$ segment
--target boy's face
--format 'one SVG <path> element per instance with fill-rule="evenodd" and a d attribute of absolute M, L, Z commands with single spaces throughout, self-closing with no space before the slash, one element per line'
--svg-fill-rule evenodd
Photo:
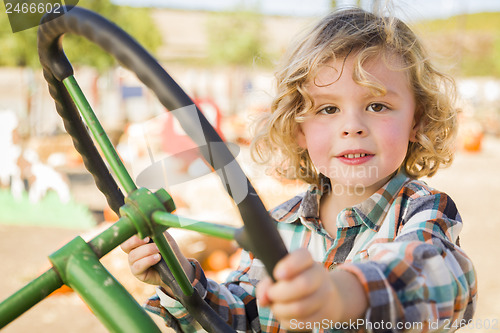
<path fill-rule="evenodd" d="M 376 93 L 374 89 L 356 83 L 353 78 L 355 55 L 351 55 L 346 58 L 342 57 L 331 61 L 320 68 L 313 82 L 307 83 L 307 89 L 314 102 L 314 109 L 300 126 L 297 141 L 300 146 L 307 149 L 310 157 L 318 171 L 331 179 L 332 183 L 357 189 L 357 194 L 362 192 L 368 196 L 377 191 L 401 165 L 406 155 L 409 141 L 415 141 L 416 127 L 414 122 L 415 104 L 414 94 L 410 88 L 406 71 L 390 69 L 379 55 L 365 62 L 363 68 L 367 72 L 369 81 L 385 87 L 385 94 Z M 392 65 L 401 61 L 396 57 L 388 57 Z"/>

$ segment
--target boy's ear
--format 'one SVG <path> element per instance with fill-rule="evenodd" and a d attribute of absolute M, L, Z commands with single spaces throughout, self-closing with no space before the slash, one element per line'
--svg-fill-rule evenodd
<path fill-rule="evenodd" d="M 297 125 L 296 136 L 296 141 L 299 146 L 304 149 L 307 149 L 307 144 L 306 140 L 305 135 L 303 132 L 302 128 L 299 123 L 298 127 Z"/>

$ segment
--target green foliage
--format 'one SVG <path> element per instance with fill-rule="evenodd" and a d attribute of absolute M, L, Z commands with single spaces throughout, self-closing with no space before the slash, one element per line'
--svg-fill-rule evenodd
<path fill-rule="evenodd" d="M 80 0 L 78 5 L 92 10 L 112 21 L 130 34 L 150 52 L 154 52 L 161 43 L 161 36 L 150 16 L 148 8 L 133 8 L 115 5 L 109 0 Z M 20 66 L 39 67 L 36 38 L 37 31 L 36 27 L 16 33 L 12 33 L 6 12 L 2 11 L 0 15 L 0 47 L 2 54 L 0 58 L 0 66 Z M 93 45 L 81 37 L 67 34 L 64 38 L 64 50 L 73 65 L 88 65 L 103 70 L 115 64 L 114 60 L 97 46 Z"/>
<path fill-rule="evenodd" d="M 446 19 L 442 19 L 427 21 L 423 21 L 419 23 L 419 27 L 424 27 L 427 32 L 457 32 L 458 30 L 463 31 L 484 31 L 488 32 L 497 31 L 500 29 L 500 13 L 496 12 L 487 12 L 485 13 L 480 13 L 454 16 Z"/>
<path fill-rule="evenodd" d="M 35 204 L 29 200 L 28 193 L 23 192 L 21 198 L 13 198 L 9 190 L 0 189 L 0 224 L 13 225 L 27 225 L 48 227 L 48 226 L 65 228 L 88 229 L 95 227 L 96 223 L 89 209 L 83 205 L 72 200 L 65 203 L 61 202 L 59 196 L 53 191 L 49 191 L 45 197 Z"/>
<path fill-rule="evenodd" d="M 0 11 L 0 51 L 1 49 L 0 65 L 9 66 L 32 66 L 38 63 L 38 57 L 36 51 L 36 31 L 34 28 L 26 30 L 13 34 L 11 29 L 9 20 L 5 10 Z"/>
<path fill-rule="evenodd" d="M 255 11 L 239 11 L 212 13 L 207 22 L 208 40 L 208 49 L 209 61 L 214 64 L 227 64 L 243 66 L 250 66 L 255 64 L 262 65 L 269 65 L 269 57 L 263 52 L 265 41 L 264 32 L 265 30 L 262 15 Z"/>
<path fill-rule="evenodd" d="M 500 36 L 497 31 L 500 31 L 500 13 L 480 13 L 476 14 L 461 15 L 445 19 L 420 22 L 416 27 L 433 51 L 448 59 L 448 62 L 453 61 L 453 71 L 455 75 L 466 76 L 493 76 L 500 77 Z"/>

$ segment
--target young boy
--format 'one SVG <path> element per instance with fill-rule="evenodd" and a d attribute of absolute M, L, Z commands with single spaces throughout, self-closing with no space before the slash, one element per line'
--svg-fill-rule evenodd
<path fill-rule="evenodd" d="M 476 292 L 475 274 L 471 261 L 457 245 L 462 223 L 455 204 L 446 194 L 431 188 L 416 178 L 434 175 L 438 168 L 451 162 L 456 126 L 453 81 L 433 67 L 418 39 L 406 25 L 396 18 L 383 18 L 359 9 L 350 9 L 332 13 L 323 19 L 294 45 L 277 74 L 277 96 L 253 143 L 254 155 L 264 162 L 273 164 L 280 175 L 311 183 L 309 190 L 282 204 L 271 212 L 290 254 L 278 263 L 274 271 L 276 282 L 267 277 L 261 262 L 250 253 L 243 252 L 240 266 L 222 285 L 206 279 L 198 263 L 180 258 L 197 291 L 237 331 L 274 332 L 287 329 L 343 330 L 389 332 L 420 332 L 453 330 L 471 320 L 475 308 Z M 151 266 L 159 261 L 157 246 L 134 237 L 121 246 L 129 255 L 131 270 L 140 280 L 160 286 L 157 295 L 148 302 L 147 308 L 163 316 L 169 325 L 191 331 L 199 328 L 179 302 L 168 296 L 169 292 Z"/>

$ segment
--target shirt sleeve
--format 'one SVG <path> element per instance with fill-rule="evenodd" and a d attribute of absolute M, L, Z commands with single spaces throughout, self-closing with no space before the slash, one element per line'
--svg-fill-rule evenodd
<path fill-rule="evenodd" d="M 238 332 L 260 332 L 260 328 L 255 291 L 255 287 L 259 280 L 258 275 L 262 272 L 255 272 L 260 269 L 251 263 L 254 261 L 252 254 L 242 250 L 242 255 L 239 268 L 228 276 L 227 281 L 221 284 L 206 278 L 200 264 L 194 260 L 190 260 L 195 268 L 195 279 L 193 282 L 193 286 L 200 295 L 226 322 Z M 180 302 L 169 296 L 161 288 L 157 288 L 157 293 L 146 302 L 145 307 L 147 310 L 160 316 L 165 320 L 167 326 L 174 328 L 177 332 L 205 332 L 202 328 L 186 310 Z M 256 279 L 252 279 L 252 275 L 256 275 Z"/>
<path fill-rule="evenodd" d="M 460 217 L 454 203 L 446 194 L 433 192 L 426 195 L 415 193 L 409 196 L 400 196 L 395 213 L 395 222 L 384 221 L 393 225 L 395 238 L 377 239 L 368 249 L 368 261 L 345 264 L 338 267 L 357 276 L 365 289 L 370 304 L 365 316 L 366 331 L 380 332 L 384 331 L 399 332 L 410 331 L 414 332 L 453 331 L 464 325 L 472 318 L 476 303 L 476 275 L 471 261 L 457 244 L 457 238 L 462 226 Z"/>

